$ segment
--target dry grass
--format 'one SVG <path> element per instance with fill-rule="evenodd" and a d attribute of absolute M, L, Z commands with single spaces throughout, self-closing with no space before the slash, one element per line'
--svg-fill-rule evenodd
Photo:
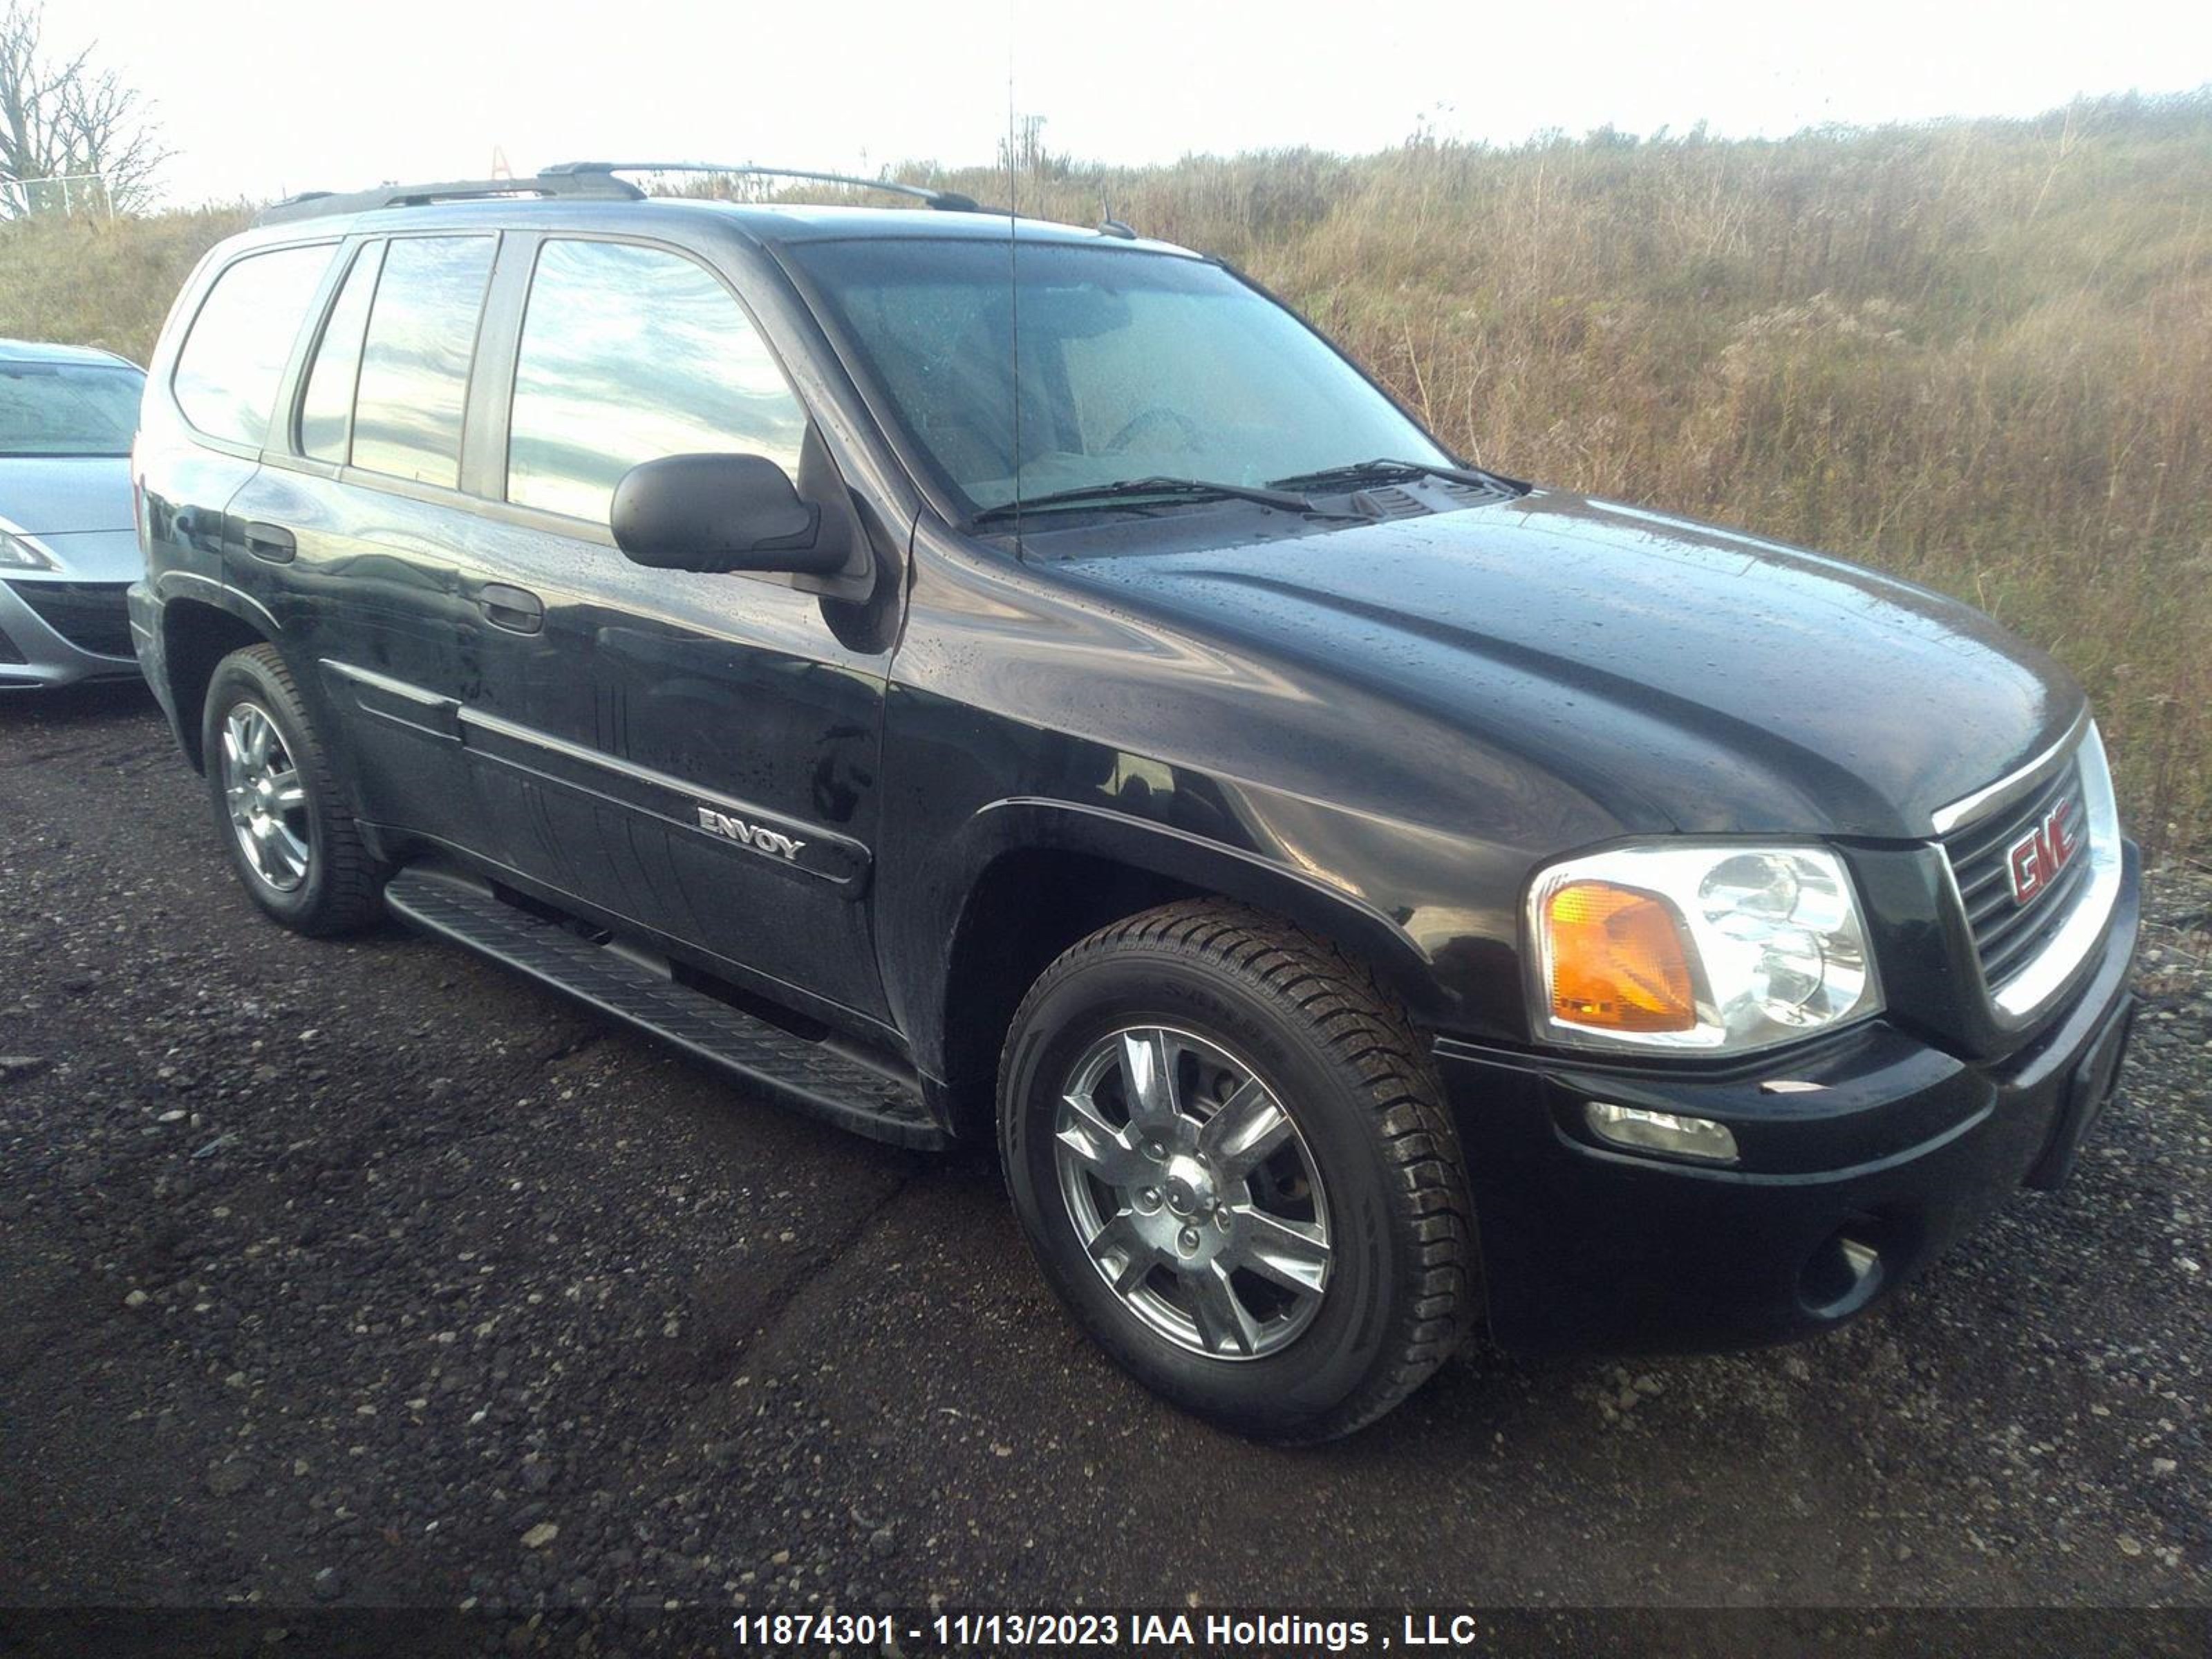
<path fill-rule="evenodd" d="M 2040 119 L 1813 135 L 1773 143 L 1559 141 L 1504 152 L 1424 143 L 1352 161 L 1307 153 L 1189 161 L 1144 173 L 1051 167 L 1025 180 L 1024 206 L 1085 222 L 1110 209 L 1146 232 L 1222 252 L 1286 297 L 1380 374 L 1457 449 L 1511 474 L 1719 520 L 1845 553 L 1967 598 L 2065 659 L 2094 693 L 2137 833 L 2170 848 L 2212 839 L 2212 92 L 2185 98 L 2086 105 Z M 988 174 L 951 175 L 957 186 L 990 191 Z"/>
<path fill-rule="evenodd" d="M 1223 254 L 1275 289 L 1358 355 L 1461 451 L 1514 475 L 1729 522 L 1859 557 L 1967 598 L 2067 660 L 2096 696 L 2135 826 L 2150 842 L 2179 849 L 2212 839 L 2212 91 L 2181 98 L 2091 103 L 2034 120 L 1807 134 L 1784 141 L 1630 143 L 1608 134 L 1498 150 L 1421 141 L 1361 159 L 1291 151 L 1122 171 L 1042 160 L 1021 179 L 1022 209 L 1087 223 L 1108 210 L 1146 232 Z M 0 332 L 101 339 L 143 356 L 170 294 L 198 248 L 231 228 L 227 215 L 194 215 L 115 225 L 0 229 Z M 902 170 L 1004 202 L 1005 173 Z"/>
<path fill-rule="evenodd" d="M 240 210 L 210 210 L 149 216 L 43 218 L 0 224 L 0 337 L 44 339 L 99 346 L 145 362 L 170 306 L 195 263 L 214 243 L 246 226 L 252 214 Z"/>

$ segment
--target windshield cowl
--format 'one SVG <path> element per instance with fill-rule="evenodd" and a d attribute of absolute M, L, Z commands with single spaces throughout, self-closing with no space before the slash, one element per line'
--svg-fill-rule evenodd
<path fill-rule="evenodd" d="M 1127 480 L 1068 489 L 1031 499 L 1020 498 L 979 511 L 972 521 L 978 524 L 1018 518 L 1024 514 L 1086 507 L 1141 507 L 1188 502 L 1245 501 L 1278 511 L 1303 514 L 1316 512 L 1315 504 L 1303 495 L 1283 490 L 1194 479 L 1154 477 Z"/>

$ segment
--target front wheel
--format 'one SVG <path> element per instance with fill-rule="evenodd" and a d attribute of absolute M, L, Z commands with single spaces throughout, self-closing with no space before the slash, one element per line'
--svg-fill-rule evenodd
<path fill-rule="evenodd" d="M 1218 902 L 1171 904 L 1106 928 L 1070 949 L 1042 975 L 1013 1020 L 1000 1071 L 1000 1130 L 1007 1179 L 1029 1241 L 1054 1288 L 1091 1334 L 1142 1382 L 1186 1408 L 1267 1439 L 1317 1440 L 1350 1432 L 1388 1411 L 1440 1365 L 1462 1337 L 1474 1310 L 1473 1240 L 1464 1170 L 1420 1044 L 1367 974 L 1322 941 L 1267 917 Z"/>

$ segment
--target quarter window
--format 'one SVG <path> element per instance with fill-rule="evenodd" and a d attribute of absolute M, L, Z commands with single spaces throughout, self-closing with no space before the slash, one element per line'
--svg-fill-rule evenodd
<path fill-rule="evenodd" d="M 216 281 L 181 349 L 172 384 L 178 404 L 192 426 L 208 436 L 259 447 L 264 444 L 279 382 L 301 323 L 333 252 L 328 244 L 252 254 L 228 266 Z"/>
<path fill-rule="evenodd" d="M 510 430 L 507 495 L 513 502 L 605 524 L 615 486 L 630 466 L 678 453 L 748 453 L 766 457 L 795 475 L 807 421 L 758 332 L 721 283 L 693 260 L 665 250 L 611 242 L 552 239 L 544 246 L 537 263 L 520 345 Z"/>
<path fill-rule="evenodd" d="M 459 483 L 461 434 L 477 328 L 493 258 L 495 239 L 489 236 L 402 238 L 389 243 L 371 308 L 359 371 L 351 445 L 352 465 L 386 475 L 453 488 Z"/>
<path fill-rule="evenodd" d="M 360 252 L 325 324 L 308 376 L 299 413 L 299 446 L 303 455 L 342 464 L 349 459 L 351 416 L 367 322 L 385 246 L 381 242 L 367 245 Z"/>

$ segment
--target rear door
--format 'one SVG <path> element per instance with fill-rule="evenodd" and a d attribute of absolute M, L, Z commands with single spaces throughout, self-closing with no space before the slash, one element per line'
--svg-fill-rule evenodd
<path fill-rule="evenodd" d="M 204 291 L 184 329 L 173 362 L 155 360 L 133 458 L 149 542 L 149 566 L 164 596 L 221 602 L 228 555 L 241 547 L 244 521 L 233 510 L 239 494 L 254 475 L 271 428 L 284 370 L 339 246 L 331 236 L 318 242 L 249 252 L 225 266 Z M 186 731 L 197 732 L 201 711 L 182 708 L 176 715 Z"/>
<path fill-rule="evenodd" d="M 500 240 L 495 233 L 474 231 L 356 238 L 347 245 L 345 270 L 315 336 L 303 349 L 293 405 L 266 464 L 231 505 L 240 536 L 226 559 L 233 584 L 274 614 L 297 661 L 314 673 L 340 721 L 362 811 L 373 822 L 466 847 L 477 826 L 458 714 L 482 678 L 477 595 L 486 581 L 475 504 L 460 490 L 463 432 L 478 330 Z"/>
<path fill-rule="evenodd" d="M 514 601 L 535 625 L 490 640 L 464 717 L 487 831 L 511 867 L 707 952 L 764 989 L 879 1016 L 884 1009 L 865 904 L 877 808 L 877 748 L 890 639 L 842 641 L 822 599 L 771 576 L 677 573 L 635 566 L 615 548 L 607 522 L 612 489 L 630 465 L 671 453 L 725 452 L 758 453 L 797 474 L 809 416 L 765 339 L 726 276 L 690 252 L 641 239 L 548 233 L 523 270 L 501 260 L 516 322 L 495 384 L 507 389 L 485 424 L 501 465 L 483 487 L 507 503 L 490 539 Z"/>

